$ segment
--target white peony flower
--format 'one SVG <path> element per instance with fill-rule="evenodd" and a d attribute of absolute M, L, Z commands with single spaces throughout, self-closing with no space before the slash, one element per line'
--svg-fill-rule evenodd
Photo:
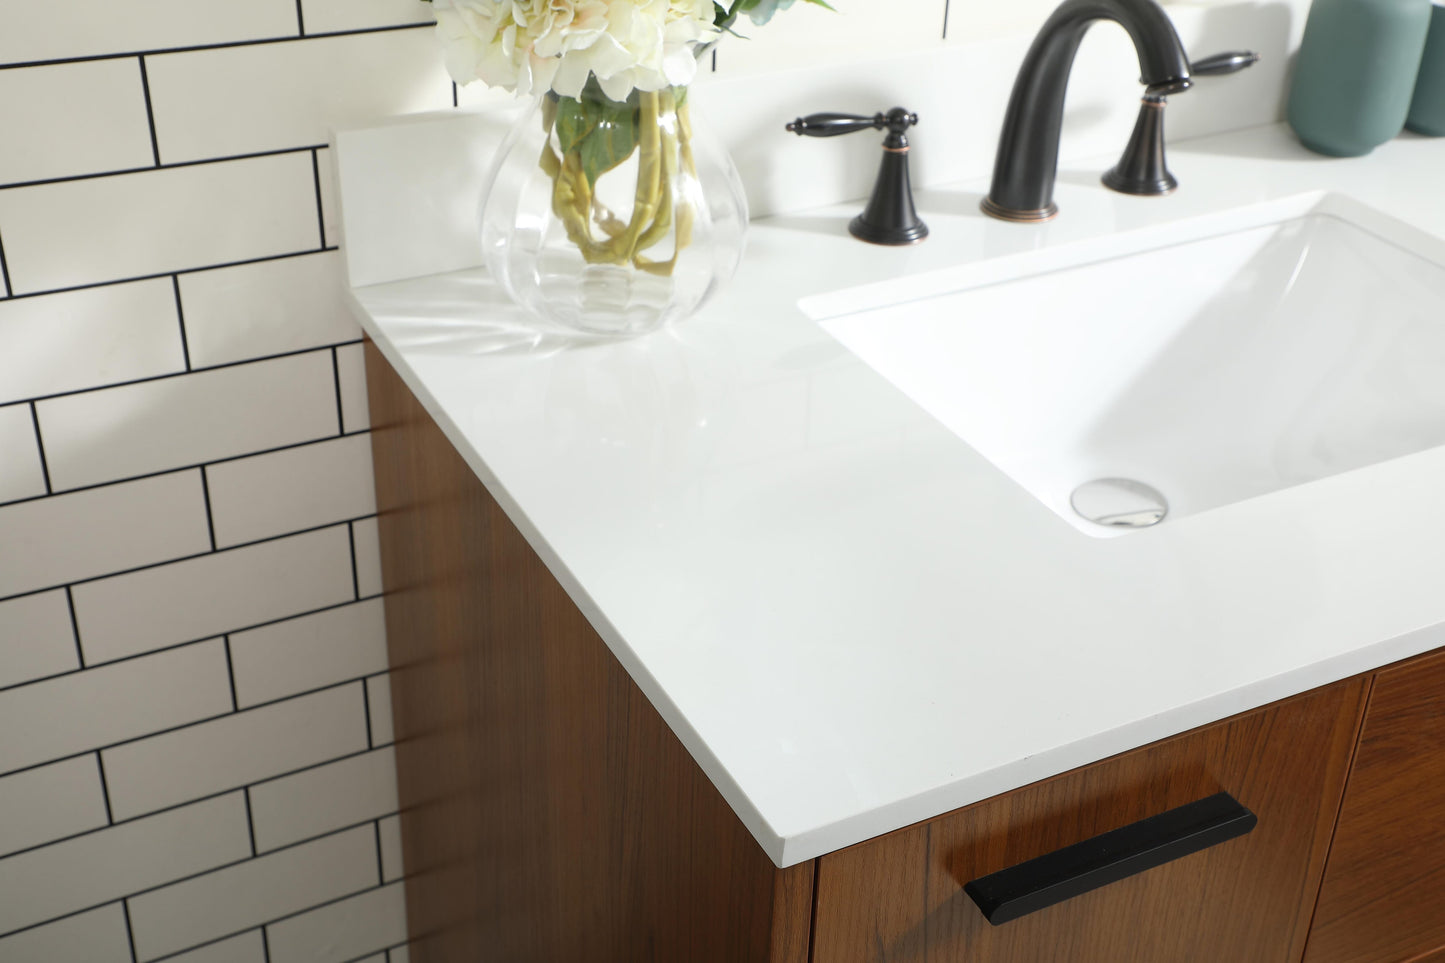
<path fill-rule="evenodd" d="M 609 98 L 623 101 L 634 89 L 649 91 L 690 82 L 696 74 L 696 47 L 715 38 L 713 0 L 434 0 L 438 34 L 443 44 L 447 69 L 455 81 L 464 85 L 475 79 L 525 95 L 550 88 L 563 95 L 577 97 L 593 74 Z"/>

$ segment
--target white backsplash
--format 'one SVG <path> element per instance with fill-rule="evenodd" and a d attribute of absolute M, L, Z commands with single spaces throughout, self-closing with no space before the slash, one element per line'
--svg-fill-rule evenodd
<path fill-rule="evenodd" d="M 893 33 L 882 54 L 875 43 L 809 44 L 802 23 L 839 25 L 864 21 L 863 4 L 841 5 L 838 14 L 800 4 L 749 39 L 725 38 L 718 48 L 718 71 L 700 74 L 694 100 L 739 167 L 754 218 L 815 208 L 868 196 L 877 172 L 881 139 L 865 133 L 830 139 L 801 138 L 783 129 L 796 116 L 824 110 L 869 114 L 901 105 L 919 114 L 921 123 L 909 132 L 912 182 L 918 189 L 985 177 L 992 171 L 997 138 L 1019 64 L 1052 3 L 1010 4 L 1007 18 L 996 8 L 977 30 L 968 29 L 970 3 L 949 3 L 947 40 L 940 23 L 905 13 L 922 5 L 912 0 L 890 10 L 888 21 L 908 20 L 907 47 Z M 479 195 L 487 158 L 505 133 L 516 106 L 497 91 L 462 89 L 463 118 L 453 111 L 414 115 L 379 127 L 343 132 L 336 139 L 352 283 L 358 286 L 479 265 L 474 204 L 456 201 Z M 1200 79 L 1193 89 L 1171 99 L 1166 118 L 1167 137 L 1175 141 L 1282 120 L 1288 70 L 1308 8 L 1308 1 L 1177 3 L 1166 6 L 1192 59 L 1245 48 L 1262 54 L 1261 63 L 1237 75 Z M 1091 29 L 1080 49 L 1070 81 L 1061 148 L 1060 175 L 1096 179 L 1108 165 L 1071 169 L 1079 160 L 1121 153 L 1134 123 L 1141 93 L 1135 49 L 1121 26 L 1105 22 Z M 424 180 L 407 174 L 425 169 Z"/>

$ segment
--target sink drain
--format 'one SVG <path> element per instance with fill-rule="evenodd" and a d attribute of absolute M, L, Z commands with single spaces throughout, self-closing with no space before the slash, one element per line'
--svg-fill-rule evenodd
<path fill-rule="evenodd" d="M 1070 502 L 1075 512 L 1086 520 L 1103 526 L 1121 528 L 1146 528 L 1156 525 L 1164 519 L 1168 512 L 1168 503 L 1160 493 L 1152 487 L 1131 479 L 1110 478 L 1091 481 L 1081 485 L 1072 492 Z"/>

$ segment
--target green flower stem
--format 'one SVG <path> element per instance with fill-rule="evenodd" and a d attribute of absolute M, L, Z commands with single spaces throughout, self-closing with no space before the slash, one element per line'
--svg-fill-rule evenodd
<path fill-rule="evenodd" d="M 556 142 L 563 149 L 560 155 L 549 135 L 538 163 L 552 182 L 552 207 L 570 240 L 589 264 L 629 265 L 653 274 L 672 275 L 679 254 L 691 242 L 693 219 L 691 200 L 674 196 L 673 186 L 680 165 L 695 177 L 686 100 L 670 88 L 655 92 L 637 92 L 633 116 L 615 114 L 627 105 L 608 102 L 598 109 L 595 101 L 563 103 L 570 125 Z M 625 223 L 597 199 L 594 181 L 620 165 L 635 151 L 638 161 L 631 216 Z M 549 97 L 543 108 L 543 124 L 550 134 L 560 122 L 557 101 Z M 673 237 L 673 255 L 666 261 L 649 260 L 642 254 Z M 615 151 L 619 129 L 632 135 L 636 140 Z M 586 111 L 608 112 L 613 121 L 596 123 Z M 669 114 L 677 119 L 675 125 L 664 120 Z"/>

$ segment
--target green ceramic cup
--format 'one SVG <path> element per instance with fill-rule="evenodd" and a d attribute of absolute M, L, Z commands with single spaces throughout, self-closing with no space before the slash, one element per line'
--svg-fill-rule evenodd
<path fill-rule="evenodd" d="M 1414 93 L 1433 7 L 1431 0 L 1315 0 L 1308 18 L 1291 91 L 1287 118 L 1304 145 L 1319 153 L 1340 157 L 1361 156 L 1400 133 L 1404 126 Z"/>
<path fill-rule="evenodd" d="M 1407 124 L 1412 131 L 1433 136 L 1445 136 L 1445 3 L 1437 2 L 1433 8 L 1431 23 Z"/>

